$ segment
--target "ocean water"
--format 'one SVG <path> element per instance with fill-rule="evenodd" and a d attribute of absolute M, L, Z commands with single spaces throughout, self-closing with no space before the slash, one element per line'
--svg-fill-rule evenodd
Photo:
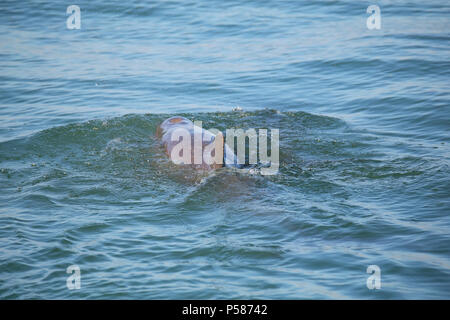
<path fill-rule="evenodd" d="M 15 1 L 1 0 L 0 9 L 0 299 L 450 299 L 450 189 L 449 176 L 450 147 L 450 2 L 444 1 L 205 1 Z M 244 174 L 222 169 L 208 175 L 171 164 L 155 136 L 156 125 L 174 114 L 202 121 L 205 128 L 280 128 L 280 169 L 277 175 Z M 373 3 L 381 7 L 381 30 L 368 30 L 366 8 Z M 81 7 L 81 29 L 68 30 L 66 8 L 72 3 Z M 81 271 L 81 289 L 69 290 L 67 267 L 77 265 Z M 367 288 L 369 265 L 377 265 L 381 271 L 381 289 Z"/>

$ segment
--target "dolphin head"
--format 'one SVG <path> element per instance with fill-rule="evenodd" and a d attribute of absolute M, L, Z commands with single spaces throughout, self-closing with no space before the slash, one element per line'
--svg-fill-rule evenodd
<path fill-rule="evenodd" d="M 157 132 L 156 132 L 158 137 L 161 137 L 167 132 L 171 129 L 177 126 L 189 126 L 193 125 L 192 121 L 184 117 L 178 116 L 174 116 L 172 117 L 167 119 L 162 122 L 157 128 Z"/>

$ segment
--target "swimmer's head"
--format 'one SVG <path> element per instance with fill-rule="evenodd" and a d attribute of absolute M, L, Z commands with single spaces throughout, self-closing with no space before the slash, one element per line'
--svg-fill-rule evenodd
<path fill-rule="evenodd" d="M 157 135 L 161 137 L 163 134 L 173 127 L 178 126 L 182 126 L 193 125 L 192 121 L 191 121 L 186 118 L 179 116 L 176 116 L 169 118 L 164 121 L 158 126 L 157 131 Z"/>

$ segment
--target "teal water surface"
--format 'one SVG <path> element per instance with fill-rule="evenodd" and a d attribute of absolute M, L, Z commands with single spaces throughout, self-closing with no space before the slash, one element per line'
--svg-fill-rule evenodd
<path fill-rule="evenodd" d="M 13 299 L 449 299 L 450 284 L 450 185 L 449 181 L 450 75 L 450 4 L 445 1 L 379 1 L 382 21 L 381 30 L 366 29 L 368 1 L 204 1 L 76 1 L 81 10 L 81 30 L 66 29 L 67 3 L 40 1 L 1 1 L 0 14 L 0 299 Z M 202 121 L 205 128 L 278 128 L 280 132 L 280 172 L 272 176 L 236 172 L 226 167 L 209 174 L 175 166 L 167 158 L 155 135 L 157 125 L 174 114 Z M 73 264 L 81 269 L 81 289 L 68 290 L 66 269 Z M 381 289 L 369 290 L 366 283 L 370 264 L 381 269 Z"/>

